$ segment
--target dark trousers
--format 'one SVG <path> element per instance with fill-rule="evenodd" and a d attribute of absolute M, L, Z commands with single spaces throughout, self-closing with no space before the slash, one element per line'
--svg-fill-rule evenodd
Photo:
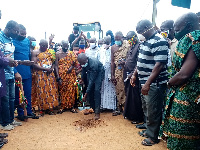
<path fill-rule="evenodd" d="M 14 120 L 14 109 L 15 111 L 14 104 L 15 96 L 14 85 L 15 87 L 14 79 L 10 79 L 6 80 L 6 82 L 7 94 L 5 96 L 1 98 L 1 109 L 2 107 L 0 114 L 0 124 L 3 126 L 5 126 L 13 122 Z"/>
<path fill-rule="evenodd" d="M 27 113 L 28 115 L 32 114 L 32 110 L 31 99 L 31 92 L 32 82 L 32 78 L 27 78 L 29 79 L 24 79 L 22 80 L 23 86 L 24 94 L 26 98 L 28 103 L 27 108 Z M 19 116 L 23 116 L 24 115 L 24 111 L 23 109 L 19 104 L 19 87 L 16 86 L 15 89 L 15 105 L 17 108 L 18 114 Z"/>
<path fill-rule="evenodd" d="M 151 86 L 149 91 L 148 94 L 149 95 L 141 95 L 142 105 L 145 117 L 146 117 L 146 121 L 147 127 L 146 134 L 152 141 L 156 142 L 158 139 L 159 131 L 162 119 L 162 112 L 163 104 L 166 94 L 166 84 L 162 84 L 164 85 L 158 85 L 160 86 L 155 85 Z"/>
<path fill-rule="evenodd" d="M 101 89 L 101 85 L 102 85 L 103 78 L 102 74 L 99 74 L 96 79 L 93 85 L 91 90 L 88 94 L 88 98 L 89 100 L 90 106 L 94 111 L 96 114 L 100 113 L 101 97 L 101 92 L 100 94 Z"/>
<path fill-rule="evenodd" d="M 125 84 L 126 100 L 124 110 L 124 114 L 123 112 L 124 117 L 125 117 L 130 120 L 135 121 L 142 122 L 144 117 L 143 118 L 144 114 L 142 108 L 142 103 L 140 93 L 139 80 L 136 81 L 136 86 L 134 87 L 130 84 L 130 80 L 127 80 L 127 82 Z"/>

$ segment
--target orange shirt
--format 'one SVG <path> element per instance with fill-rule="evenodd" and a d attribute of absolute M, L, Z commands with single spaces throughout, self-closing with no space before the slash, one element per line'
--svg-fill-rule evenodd
<path fill-rule="evenodd" d="M 85 53 L 85 49 L 79 49 L 79 53 L 78 51 L 79 55 L 81 53 Z"/>

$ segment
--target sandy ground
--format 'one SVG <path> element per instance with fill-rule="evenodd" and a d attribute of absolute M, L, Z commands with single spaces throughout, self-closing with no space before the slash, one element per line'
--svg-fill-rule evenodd
<path fill-rule="evenodd" d="M 128 120 L 124 119 L 122 115 L 113 117 L 111 113 L 101 113 L 101 121 L 97 125 L 90 128 L 81 128 L 78 126 L 74 126 L 76 121 L 86 119 L 84 120 L 91 119 L 95 114 L 86 115 L 81 114 L 83 113 L 74 114 L 70 112 L 64 112 L 63 114 L 59 114 L 51 116 L 46 114 L 44 117 L 40 117 L 40 119 L 29 119 L 28 122 L 23 122 L 23 126 L 17 127 L 13 131 L 8 131 L 9 135 L 8 139 L 9 143 L 3 146 L 2 150 L 166 150 L 166 144 L 162 141 L 158 144 L 148 147 L 141 145 L 141 141 L 145 138 L 139 136 L 138 133 L 139 129 L 138 129 L 133 125 Z"/>

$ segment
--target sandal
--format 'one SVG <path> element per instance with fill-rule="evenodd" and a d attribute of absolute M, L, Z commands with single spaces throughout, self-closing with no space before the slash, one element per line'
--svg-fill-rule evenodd
<path fill-rule="evenodd" d="M 62 109 L 61 109 L 57 112 L 57 114 L 61 114 L 65 111 Z"/>
<path fill-rule="evenodd" d="M 139 124 L 139 121 L 131 121 L 131 124 Z"/>
<path fill-rule="evenodd" d="M 0 138 L 4 138 L 8 137 L 8 133 L 0 133 Z"/>
<path fill-rule="evenodd" d="M 4 143 L 2 142 L 0 142 L 0 150 L 4 145 Z"/>
<path fill-rule="evenodd" d="M 141 129 L 147 129 L 145 124 L 138 124 L 137 123 L 136 128 Z"/>
<path fill-rule="evenodd" d="M 55 115 L 56 114 L 52 111 L 51 111 L 47 114 L 51 115 Z"/>
<path fill-rule="evenodd" d="M 159 143 L 159 141 L 157 142 L 153 142 L 150 138 L 146 138 L 148 139 L 144 139 L 142 142 L 142 145 L 147 146 L 151 146 L 155 144 Z"/>
<path fill-rule="evenodd" d="M 119 111 L 114 111 L 112 114 L 112 116 L 116 116 L 121 114 L 121 112 Z"/>
<path fill-rule="evenodd" d="M 45 111 L 40 111 L 39 114 L 40 117 L 43 117 L 45 113 L 43 112 Z"/>
<path fill-rule="evenodd" d="M 8 139 L 0 138 L 0 142 L 4 142 L 2 143 L 6 144 L 8 143 Z"/>
<path fill-rule="evenodd" d="M 148 136 L 146 134 L 146 130 L 141 130 L 143 131 L 139 131 L 138 133 L 140 136 L 148 138 Z"/>
<path fill-rule="evenodd" d="M 56 114 L 51 110 L 50 111 L 49 109 L 45 111 L 45 114 L 54 115 Z"/>
<path fill-rule="evenodd" d="M 31 118 L 33 119 L 39 119 L 39 116 L 36 116 L 36 115 Z"/>
<path fill-rule="evenodd" d="M 28 118 L 36 119 L 39 119 L 39 116 L 35 116 L 37 115 L 34 113 L 30 114 L 29 113 Z"/>
<path fill-rule="evenodd" d="M 76 109 L 71 109 L 70 111 L 73 113 L 78 113 Z"/>

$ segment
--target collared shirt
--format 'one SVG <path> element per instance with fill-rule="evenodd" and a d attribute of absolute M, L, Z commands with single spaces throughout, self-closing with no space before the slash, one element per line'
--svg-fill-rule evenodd
<path fill-rule="evenodd" d="M 6 36 L 2 30 L 0 33 L 0 42 L 4 45 L 2 49 L 1 50 L 4 54 L 5 55 L 13 54 L 11 56 L 11 58 L 15 59 L 14 58 L 14 52 L 15 48 L 12 42 L 12 39 Z M 14 67 L 7 66 L 5 69 L 5 76 L 6 80 L 10 79 L 14 79 Z"/>
<path fill-rule="evenodd" d="M 14 56 L 15 60 L 30 60 L 30 43 L 29 39 L 25 38 L 25 39 L 21 41 L 17 40 L 13 40 L 13 45 L 14 43 L 15 49 Z M 19 72 L 18 73 L 22 76 L 22 79 L 26 79 L 31 78 L 31 71 L 30 66 L 20 65 L 16 67 L 15 68 L 15 73 Z"/>
<path fill-rule="evenodd" d="M 139 78 L 141 85 L 144 85 L 148 79 L 151 74 L 156 62 L 160 62 L 166 64 L 162 70 L 161 71 L 157 78 L 153 81 L 152 85 L 159 84 L 163 84 L 167 82 L 168 80 L 167 64 L 168 60 L 168 51 L 169 53 L 168 43 L 161 35 L 157 33 L 158 34 L 153 35 L 151 38 L 146 41 L 143 42 L 140 46 L 138 59 L 137 64 L 137 70 Z"/>
<path fill-rule="evenodd" d="M 79 49 L 79 53 L 78 51 L 79 55 L 81 53 L 85 53 L 86 50 L 84 49 Z"/>

